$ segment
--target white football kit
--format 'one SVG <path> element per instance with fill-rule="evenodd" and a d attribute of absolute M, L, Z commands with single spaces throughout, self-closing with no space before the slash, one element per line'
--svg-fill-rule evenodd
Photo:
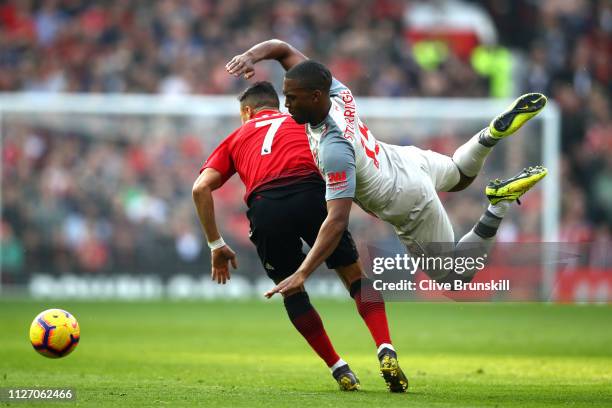
<path fill-rule="evenodd" d="M 425 151 L 413 146 L 397 146 L 378 142 L 358 116 L 356 102 L 350 90 L 334 78 L 329 94 L 332 104 L 329 114 L 323 122 L 315 127 L 307 125 L 307 134 L 315 161 L 326 181 L 326 199 L 351 198 L 364 210 L 393 225 L 400 240 L 409 247 L 416 243 L 420 245 L 435 242 L 453 243 L 454 239 L 453 227 L 437 194 L 438 191 L 447 191 L 456 185 L 460 178 L 459 170 L 450 157 L 431 151 Z"/>

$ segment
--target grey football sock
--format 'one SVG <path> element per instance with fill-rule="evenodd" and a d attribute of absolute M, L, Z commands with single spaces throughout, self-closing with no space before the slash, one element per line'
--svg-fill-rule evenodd
<path fill-rule="evenodd" d="M 481 145 L 488 147 L 492 147 L 496 145 L 499 140 L 500 139 L 494 138 L 491 136 L 488 128 L 484 128 L 479 134 L 478 140 Z"/>

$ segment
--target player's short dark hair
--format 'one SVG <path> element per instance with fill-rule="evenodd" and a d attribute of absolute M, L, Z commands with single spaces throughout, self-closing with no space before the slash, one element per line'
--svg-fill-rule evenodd
<path fill-rule="evenodd" d="M 325 92 L 329 92 L 330 88 L 331 88 L 332 78 L 331 72 L 322 64 L 313 60 L 306 60 L 294 66 L 286 72 L 285 78 L 289 79 L 296 80 L 300 83 L 301 87 L 309 89 L 318 90 Z"/>
<path fill-rule="evenodd" d="M 279 108 L 280 103 L 278 95 L 275 89 L 271 83 L 267 81 L 259 81 L 250 86 L 239 95 L 238 99 L 241 105 L 248 105 L 255 109 L 263 107 L 270 107 Z"/>

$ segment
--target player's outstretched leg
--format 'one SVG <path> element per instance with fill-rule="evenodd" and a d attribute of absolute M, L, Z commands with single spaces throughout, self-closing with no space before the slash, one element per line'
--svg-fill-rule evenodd
<path fill-rule="evenodd" d="M 468 186 L 481 170 L 487 156 L 498 141 L 514 133 L 530 119 L 536 115 L 545 107 L 547 99 L 543 94 L 537 93 L 530 93 L 521 96 L 514 101 L 505 111 L 492 120 L 489 126 L 480 132 L 463 145 L 459 147 L 453 155 L 453 161 L 460 171 L 462 177 L 457 186 L 450 191 L 459 191 Z"/>
<path fill-rule="evenodd" d="M 490 203 L 487 209 L 473 229 L 461 238 L 455 249 L 455 253 L 459 254 L 467 252 L 476 251 L 479 257 L 489 252 L 500 224 L 512 202 L 516 201 L 520 204 L 519 198 L 533 187 L 539 181 L 547 175 L 547 169 L 541 166 L 525 168 L 518 174 L 510 179 L 504 180 L 497 179 L 492 181 L 486 186 L 485 193 Z M 468 271 L 458 276 L 449 276 L 449 279 L 460 279 L 466 281 L 470 281 L 473 277 L 475 271 Z"/>
<path fill-rule="evenodd" d="M 321 319 L 316 310 L 310 302 L 308 294 L 304 291 L 300 291 L 284 297 L 284 304 L 289 318 L 294 326 L 306 340 L 314 351 L 321 357 L 330 369 L 334 378 L 338 383 L 341 390 L 347 391 L 351 391 L 359 389 L 360 385 L 359 381 L 346 362 L 339 357 L 334 348 L 326 332 Z"/>

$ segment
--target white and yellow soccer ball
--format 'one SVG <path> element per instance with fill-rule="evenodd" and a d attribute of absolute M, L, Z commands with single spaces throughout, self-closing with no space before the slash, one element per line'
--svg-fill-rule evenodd
<path fill-rule="evenodd" d="M 41 312 L 33 321 L 30 328 L 30 340 L 35 350 L 39 353 L 50 358 L 57 358 L 64 357 L 72 352 L 76 347 L 80 339 L 80 327 L 75 317 L 69 313 L 61 309 L 51 309 Z"/>

